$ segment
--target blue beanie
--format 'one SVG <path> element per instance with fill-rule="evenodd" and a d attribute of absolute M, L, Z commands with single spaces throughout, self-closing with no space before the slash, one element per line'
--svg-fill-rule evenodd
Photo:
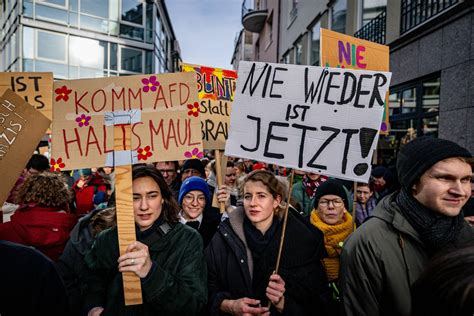
<path fill-rule="evenodd" d="M 210 201 L 210 193 L 208 185 L 205 180 L 200 177 L 196 176 L 194 176 L 187 178 L 182 184 L 179 193 L 178 201 L 180 206 L 182 203 L 182 201 L 185 195 L 189 192 L 195 190 L 201 191 L 205 196 L 206 198 L 206 203 L 207 205 Z"/>

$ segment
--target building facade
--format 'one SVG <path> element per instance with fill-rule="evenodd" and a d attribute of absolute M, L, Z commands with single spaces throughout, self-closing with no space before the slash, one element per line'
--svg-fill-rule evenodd
<path fill-rule="evenodd" d="M 0 71 L 52 71 L 56 79 L 72 79 L 152 73 L 172 72 L 178 69 L 180 55 L 179 46 L 172 27 L 164 1 L 106 0 L 0 0 L 0 23 L 1 27 L 0 44 Z"/>
<path fill-rule="evenodd" d="M 392 73 L 389 102 L 390 122 L 390 135 L 380 136 L 377 155 L 378 163 L 392 164 L 400 147 L 414 137 L 425 135 L 452 140 L 474 152 L 474 76 L 474 15 L 473 0 L 333 0 L 329 1 L 295 0 L 279 1 L 272 6 L 279 7 L 277 58 L 273 60 L 263 60 L 261 53 L 262 42 L 257 48 L 254 40 L 253 51 L 253 60 L 308 65 L 319 65 L 319 53 L 320 47 L 319 28 L 325 28 L 390 46 L 390 69 Z M 243 11 L 242 18 L 244 28 L 261 38 L 264 31 L 252 30 L 248 21 L 249 13 Z M 266 9 L 272 1 L 254 0 L 254 7 L 260 11 Z M 258 23 L 256 15 L 254 25 Z"/>

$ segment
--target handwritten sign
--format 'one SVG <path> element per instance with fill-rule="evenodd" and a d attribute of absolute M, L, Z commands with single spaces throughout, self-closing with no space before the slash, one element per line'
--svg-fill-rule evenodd
<path fill-rule="evenodd" d="M 203 145 L 205 149 L 214 149 L 223 150 L 228 136 L 228 130 L 230 114 L 236 83 L 237 75 L 236 71 L 188 64 L 182 64 L 182 72 L 195 72 L 198 86 L 199 104 Z"/>
<path fill-rule="evenodd" d="M 23 98 L 36 109 L 38 110 L 49 119 L 52 120 L 52 98 L 53 76 L 52 72 L 4 72 L 0 74 L 0 94 L 4 93 L 8 88 Z"/>
<path fill-rule="evenodd" d="M 380 71 L 389 72 L 389 47 L 387 46 L 364 40 L 329 30 L 321 28 L 321 51 L 321 66 L 354 69 Z M 385 99 L 385 109 L 380 130 L 380 134 L 388 134 L 389 130 L 389 124 L 388 99 L 389 95 L 388 90 Z"/>
<path fill-rule="evenodd" d="M 361 71 L 336 68 L 328 68 L 252 62 L 240 62 L 235 102 L 231 115 L 231 127 L 225 151 L 226 155 L 252 159 L 350 180 L 366 182 L 369 178 L 371 156 L 377 142 L 379 128 L 383 112 L 384 99 L 392 74 L 385 72 Z"/>
<path fill-rule="evenodd" d="M 199 117 L 194 114 L 199 110 L 193 106 L 198 103 L 195 75 L 191 73 L 177 73 L 175 74 L 149 75 L 65 81 L 59 81 L 54 84 L 54 100 L 52 144 L 52 159 L 63 170 L 102 166 L 107 165 L 112 166 L 133 164 L 139 162 L 149 163 L 158 161 L 179 160 L 196 157 L 202 153 L 202 144 Z M 126 148 L 124 140 L 122 151 L 114 151 L 114 125 L 121 124 L 131 124 L 131 153 Z M 123 139 L 125 139 L 125 128 L 123 128 Z"/>
<path fill-rule="evenodd" d="M 25 101 L 22 97 L 7 89 L 0 99 L 0 169 L 2 176 L 2 184 L 0 187 L 0 206 L 5 201 L 8 195 L 34 151 L 51 122 L 51 121 Z"/>

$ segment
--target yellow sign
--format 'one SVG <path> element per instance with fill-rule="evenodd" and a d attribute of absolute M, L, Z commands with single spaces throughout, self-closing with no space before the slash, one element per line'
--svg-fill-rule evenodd
<path fill-rule="evenodd" d="M 336 67 L 354 69 L 380 71 L 389 72 L 389 47 L 387 46 L 364 40 L 336 32 L 321 28 L 320 31 L 321 45 L 320 54 L 321 66 L 326 67 Z M 385 109 L 380 131 L 381 134 L 388 134 L 389 128 L 389 122 L 388 103 L 389 93 L 388 91 L 385 100 Z"/>
<path fill-rule="evenodd" d="M 237 73 L 235 71 L 196 65 L 186 64 L 182 64 L 182 72 L 195 72 L 196 76 L 200 106 L 201 124 L 203 143 L 204 148 L 209 150 L 213 149 L 222 150 L 225 148 L 225 143 L 228 137 L 228 131 L 230 119 L 231 108 L 233 100 L 237 77 Z"/>

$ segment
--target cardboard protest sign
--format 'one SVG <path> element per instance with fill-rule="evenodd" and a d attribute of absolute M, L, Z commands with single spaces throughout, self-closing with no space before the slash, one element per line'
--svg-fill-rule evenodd
<path fill-rule="evenodd" d="M 366 182 L 369 178 L 371 157 L 376 144 L 383 111 L 384 99 L 391 77 L 391 73 L 342 69 L 253 62 L 240 62 L 237 87 L 233 109 L 231 115 L 231 126 L 225 151 L 226 155 L 247 158 L 350 180 Z"/>
<path fill-rule="evenodd" d="M 55 82 L 52 141 L 52 164 L 63 170 L 93 167 L 125 165 L 140 162 L 150 163 L 158 161 L 179 160 L 202 156 L 202 146 L 198 102 L 195 75 L 191 73 L 177 73 L 173 74 L 146 75 L 65 81 Z M 114 151 L 114 125 L 131 124 L 131 152 L 125 149 L 125 141 L 121 151 Z"/>
<path fill-rule="evenodd" d="M 389 72 L 389 46 L 379 44 L 369 41 L 360 39 L 347 35 L 321 28 L 320 31 L 320 44 L 321 42 L 320 56 L 321 66 L 343 68 L 366 70 L 380 71 Z M 389 123 L 388 100 L 389 94 L 387 90 L 384 114 L 380 128 L 380 133 L 384 134 L 388 134 L 389 130 Z"/>
<path fill-rule="evenodd" d="M 7 199 L 8 195 L 30 158 L 45 132 L 50 125 L 51 121 L 29 104 L 21 97 L 10 90 L 8 88 L 0 99 L 0 171 L 2 175 L 2 184 L 0 187 L 0 206 Z"/>
<path fill-rule="evenodd" d="M 201 125 L 203 144 L 204 148 L 209 150 L 213 149 L 222 150 L 225 148 L 225 143 L 228 137 L 228 130 L 230 113 L 236 84 L 237 74 L 235 71 L 196 65 L 186 64 L 182 64 L 182 72 L 194 72 L 196 75 L 198 90 L 200 109 Z"/>
<path fill-rule="evenodd" d="M 53 76 L 52 72 L 2 72 L 0 75 L 0 95 L 4 93 L 8 88 L 23 98 L 36 109 L 38 110 L 49 119 L 52 120 L 52 98 Z"/>

